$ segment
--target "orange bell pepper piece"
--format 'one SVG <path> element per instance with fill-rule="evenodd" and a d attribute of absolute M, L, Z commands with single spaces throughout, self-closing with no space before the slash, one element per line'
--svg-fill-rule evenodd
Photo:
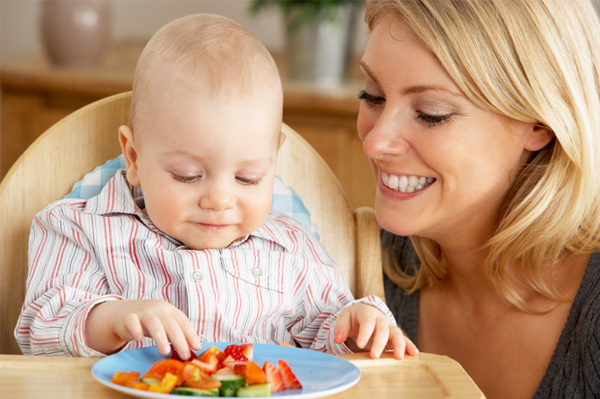
<path fill-rule="evenodd" d="M 130 381 L 137 381 L 139 380 L 140 372 L 127 372 L 119 371 L 117 370 L 111 379 L 111 382 L 120 385 L 124 386 Z"/>

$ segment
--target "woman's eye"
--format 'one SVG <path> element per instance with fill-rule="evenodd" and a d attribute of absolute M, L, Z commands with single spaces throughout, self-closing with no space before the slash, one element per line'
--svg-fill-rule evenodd
<path fill-rule="evenodd" d="M 371 107 L 385 103 L 385 98 L 377 96 L 372 95 L 368 93 L 364 90 L 361 90 L 358 95 L 359 100 L 364 100 L 367 105 L 367 106 Z"/>
<path fill-rule="evenodd" d="M 201 176 L 197 175 L 188 176 L 184 176 L 173 173 L 172 174 L 173 179 L 179 182 L 186 183 L 193 183 L 197 181 Z"/>
<path fill-rule="evenodd" d="M 452 114 L 438 115 L 432 115 L 420 112 L 418 112 L 418 117 L 419 121 L 428 127 L 431 128 L 446 122 L 452 117 Z"/>
<path fill-rule="evenodd" d="M 257 185 L 261 182 L 262 178 L 248 178 L 239 176 L 235 178 L 241 183 L 247 185 Z"/>

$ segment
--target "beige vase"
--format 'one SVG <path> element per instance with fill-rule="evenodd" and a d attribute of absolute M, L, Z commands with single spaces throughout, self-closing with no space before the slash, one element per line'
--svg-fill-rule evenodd
<path fill-rule="evenodd" d="M 328 85 L 338 85 L 346 78 L 351 51 L 358 9 L 354 3 L 348 3 L 339 6 L 332 18 L 315 18 L 309 21 L 304 21 L 298 25 L 290 21 L 298 16 L 292 11 L 286 24 L 288 75 L 289 80 L 304 81 Z"/>
<path fill-rule="evenodd" d="M 62 66 L 69 66 L 88 67 L 95 66 L 101 63 L 109 44 L 110 34 L 110 0 L 41 0 L 41 19 L 40 24 L 43 44 L 47 54 L 53 63 Z"/>

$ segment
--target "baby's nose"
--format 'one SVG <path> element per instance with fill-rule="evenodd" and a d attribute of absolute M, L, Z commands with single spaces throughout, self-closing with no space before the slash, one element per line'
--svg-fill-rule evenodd
<path fill-rule="evenodd" d="M 211 190 L 211 191 L 201 196 L 199 201 L 199 205 L 202 209 L 211 210 L 223 210 L 230 209 L 234 207 L 236 202 L 234 196 L 229 193 L 225 191 L 219 190 Z"/>

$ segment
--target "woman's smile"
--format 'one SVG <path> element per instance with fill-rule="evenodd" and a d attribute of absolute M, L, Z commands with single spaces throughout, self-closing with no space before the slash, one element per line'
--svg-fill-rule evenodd
<path fill-rule="evenodd" d="M 412 193 L 424 189 L 435 181 L 435 179 L 431 177 L 412 175 L 401 175 L 391 174 L 381 171 L 381 181 L 383 185 L 391 189 L 404 193 Z"/>

